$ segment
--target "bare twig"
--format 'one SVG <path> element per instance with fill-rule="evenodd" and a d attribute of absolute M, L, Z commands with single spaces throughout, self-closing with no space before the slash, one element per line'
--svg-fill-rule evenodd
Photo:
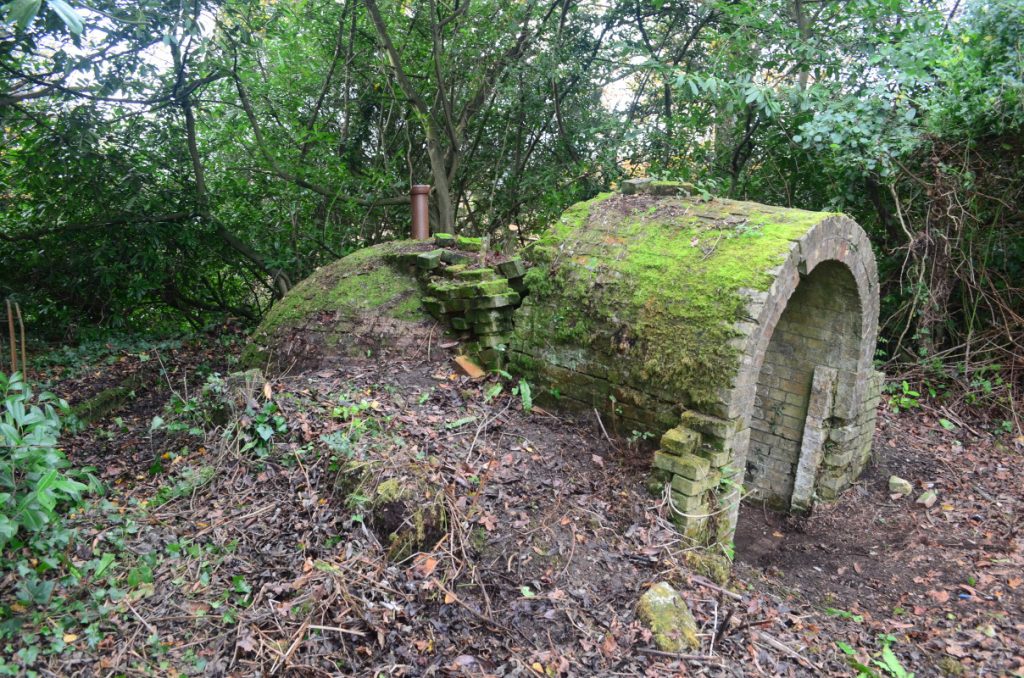
<path fill-rule="evenodd" d="M 690 580 L 694 583 L 717 592 L 738 601 L 743 599 L 741 595 L 723 588 L 719 586 L 699 575 L 690 575 Z"/>
<path fill-rule="evenodd" d="M 821 673 L 823 669 L 806 657 L 782 642 L 762 631 L 758 631 L 755 635 L 755 644 L 761 641 L 765 644 L 787 655 L 796 660 L 802 665 L 812 668 Z"/>
<path fill-rule="evenodd" d="M 610 437 L 603 424 L 603 422 L 597 409 L 598 408 L 594 408 L 595 416 L 602 432 L 606 440 L 610 443 L 612 442 Z"/>

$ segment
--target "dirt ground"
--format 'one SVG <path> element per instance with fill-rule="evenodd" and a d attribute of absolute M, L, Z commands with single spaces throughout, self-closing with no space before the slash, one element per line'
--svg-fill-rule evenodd
<path fill-rule="evenodd" d="M 74 559 L 81 564 L 108 552 L 118 555 L 103 584 L 113 591 L 88 631 L 63 627 L 68 646 L 25 665 L 45 675 L 412 676 L 939 675 L 1024 676 L 1024 556 L 1021 545 L 1021 452 L 962 432 L 948 432 L 917 412 L 881 416 L 873 461 L 859 483 L 835 502 L 798 521 L 749 505 L 742 508 L 732 580 L 724 588 L 687 568 L 688 549 L 666 519 L 666 506 L 646 488 L 651 450 L 603 433 L 594 416 L 523 410 L 523 398 L 496 377 L 474 383 L 453 370 L 450 352 L 433 339 L 430 354 L 327 361 L 311 371 L 243 385 L 224 423 L 196 419 L 204 404 L 196 375 L 227 364 L 234 348 L 198 343 L 159 355 L 165 373 L 122 409 L 68 441 L 67 451 L 74 464 L 92 464 L 110 489 L 107 497 L 71 520 L 82 532 Z M 700 626 L 701 648 L 683 656 L 660 652 L 634 613 L 639 596 L 657 581 L 668 581 L 685 596 Z M 55 385 L 71 400 L 133 368 L 131 356 Z M 69 600 L 96 598 L 100 577 L 61 581 L 58 592 Z M 911 498 L 891 498 L 886 487 L 890 473 L 915 483 Z M 914 497 L 926 488 L 936 489 L 939 500 L 930 508 L 915 506 Z M 185 423 L 176 430 L 152 427 L 154 417 Z M 9 597 L 17 582 L 0 580 L 0 599 Z M 164 407 L 172 389 L 187 406 Z"/>
<path fill-rule="evenodd" d="M 1020 673 L 1020 665 L 989 663 L 1002 652 L 1019 653 L 1024 645 L 1024 579 L 1020 540 L 1024 509 L 1024 478 L 1021 473 L 1021 454 L 991 438 L 947 431 L 936 420 L 912 411 L 896 415 L 881 409 L 871 463 L 856 485 L 833 504 L 818 506 L 810 518 L 794 518 L 772 513 L 754 505 L 744 505 L 736 537 L 738 576 L 795 595 L 834 615 L 863 617 L 864 630 L 904 635 L 912 644 L 906 665 L 918 668 L 921 676 L 956 672 L 954 658 L 964 667 L 964 675 Z M 892 474 L 913 482 L 914 492 L 908 497 L 891 496 L 887 482 Z M 915 498 L 928 489 L 937 492 L 937 502 L 929 509 L 914 503 Z"/>

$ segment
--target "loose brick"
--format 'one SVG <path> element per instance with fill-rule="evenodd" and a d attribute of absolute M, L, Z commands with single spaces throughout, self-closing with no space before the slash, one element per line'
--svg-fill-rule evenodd
<path fill-rule="evenodd" d="M 694 453 L 700 443 L 700 434 L 686 427 L 677 427 L 665 432 L 661 439 L 661 447 L 667 451 L 678 455 Z"/>
<path fill-rule="evenodd" d="M 430 270 L 439 266 L 441 262 L 441 258 L 443 254 L 442 250 L 438 249 L 420 254 L 416 258 L 416 264 L 419 269 Z"/>
<path fill-rule="evenodd" d="M 655 455 L 654 463 L 656 467 L 682 476 L 692 480 L 702 480 L 706 478 L 711 470 L 708 460 L 692 455 L 673 455 L 659 450 Z"/>
<path fill-rule="evenodd" d="M 500 308 L 500 307 L 511 306 L 519 302 L 520 298 L 517 293 L 513 293 L 493 295 L 478 297 L 471 302 L 471 307 L 476 310 Z"/>
<path fill-rule="evenodd" d="M 493 280 L 498 277 L 493 268 L 476 268 L 470 269 L 466 268 L 457 273 L 456 277 L 461 280 L 470 281 L 476 281 Z"/>
<path fill-rule="evenodd" d="M 508 261 L 500 263 L 496 266 L 497 270 L 504 276 L 509 279 L 518 278 L 522 278 L 526 271 L 526 269 L 521 259 L 515 258 Z"/>
<path fill-rule="evenodd" d="M 480 252 L 483 247 L 483 242 L 482 238 L 475 237 L 457 236 L 455 240 L 455 246 L 460 250 L 472 252 Z"/>

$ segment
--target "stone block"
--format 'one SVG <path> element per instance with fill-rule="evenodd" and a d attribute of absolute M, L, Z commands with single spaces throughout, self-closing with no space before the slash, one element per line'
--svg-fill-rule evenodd
<path fill-rule="evenodd" d="M 659 582 L 650 588 L 640 599 L 637 610 L 637 617 L 649 626 L 654 642 L 661 651 L 672 653 L 683 653 L 695 650 L 701 646 L 697 633 L 698 627 L 683 597 L 666 582 Z"/>
<path fill-rule="evenodd" d="M 684 455 L 675 455 L 659 450 L 654 455 L 654 467 L 680 475 L 691 480 L 704 480 L 710 474 L 710 465 L 708 460 L 690 454 Z"/>
<path fill-rule="evenodd" d="M 829 431 L 829 440 L 841 445 L 854 441 L 861 435 L 861 431 L 859 427 L 854 425 L 842 425 L 833 427 Z"/>
<path fill-rule="evenodd" d="M 687 495 L 681 494 L 675 491 L 671 491 L 671 498 L 672 505 L 677 512 L 678 511 L 689 514 L 705 514 L 709 513 L 707 504 L 702 495 Z"/>
<path fill-rule="evenodd" d="M 838 475 L 826 475 L 818 479 L 816 487 L 818 496 L 828 502 L 837 498 L 840 492 L 841 492 L 850 486 L 850 479 L 846 473 L 841 473 Z"/>
<path fill-rule="evenodd" d="M 467 270 L 468 266 L 467 264 L 457 264 L 455 265 L 445 266 L 441 273 L 446 277 L 452 279 L 457 278 L 459 273 Z"/>
<path fill-rule="evenodd" d="M 451 234 L 443 233 L 436 233 L 434 236 L 434 243 L 442 247 L 447 247 L 453 245 L 455 240 L 455 236 Z"/>
<path fill-rule="evenodd" d="M 665 432 L 661 439 L 661 447 L 666 451 L 678 455 L 689 454 L 695 452 L 701 440 L 700 434 L 688 428 L 680 426 Z"/>
<path fill-rule="evenodd" d="M 501 320 L 479 321 L 472 324 L 474 331 L 480 334 L 491 334 L 498 333 L 507 334 L 512 328 L 511 321 L 506 319 Z"/>
<path fill-rule="evenodd" d="M 703 442 L 723 449 L 729 445 L 733 436 L 742 423 L 742 418 L 730 419 L 724 419 L 711 416 L 691 410 L 687 410 L 682 413 L 680 418 L 682 425 L 702 434 Z"/>
<path fill-rule="evenodd" d="M 478 358 L 489 368 L 503 368 L 507 359 L 507 353 L 499 347 L 480 350 L 477 354 Z"/>
<path fill-rule="evenodd" d="M 477 294 L 475 283 L 462 283 L 442 281 L 436 281 L 428 284 L 428 290 L 431 295 L 443 300 L 448 300 L 458 298 L 470 298 Z"/>
<path fill-rule="evenodd" d="M 443 254 L 443 250 L 438 249 L 420 254 L 416 257 L 416 262 L 417 268 L 425 270 L 431 270 L 438 267 L 441 262 L 441 258 Z"/>
<path fill-rule="evenodd" d="M 456 277 L 461 280 L 468 281 L 476 281 L 495 280 L 498 276 L 492 268 L 465 268 L 457 273 Z"/>
<path fill-rule="evenodd" d="M 483 248 L 483 239 L 478 237 L 457 236 L 455 239 L 455 247 L 460 250 L 472 252 L 480 252 Z"/>
<path fill-rule="evenodd" d="M 497 264 L 496 269 L 504 276 L 510 279 L 521 278 L 525 275 L 526 269 L 521 259 L 517 258 Z"/>
<path fill-rule="evenodd" d="M 471 307 L 475 310 L 494 309 L 514 305 L 519 302 L 520 298 L 519 293 L 511 292 L 512 293 L 483 296 L 475 298 L 471 303 Z"/>
<path fill-rule="evenodd" d="M 515 293 L 508 284 L 506 280 L 500 279 L 481 281 L 476 285 L 478 292 L 483 295 L 510 294 Z"/>
<path fill-rule="evenodd" d="M 673 523 L 676 527 L 684 536 L 697 543 L 702 545 L 708 543 L 708 527 L 709 517 L 702 515 L 681 515 L 672 511 L 670 518 Z"/>
<path fill-rule="evenodd" d="M 716 473 L 710 473 L 704 480 L 692 480 L 679 475 L 673 475 L 671 481 L 672 490 L 680 494 L 691 496 L 700 496 L 709 490 L 717 487 L 720 481 L 720 474 Z"/>
<path fill-rule="evenodd" d="M 495 348 L 507 345 L 508 340 L 506 335 L 501 334 L 478 334 L 475 339 L 481 350 L 489 348 Z"/>
<path fill-rule="evenodd" d="M 442 255 L 442 262 L 449 265 L 467 265 L 473 262 L 473 257 L 465 253 L 450 249 L 445 249 Z"/>
<path fill-rule="evenodd" d="M 488 310 L 472 310 L 467 313 L 467 319 L 471 322 L 487 322 L 498 321 L 510 318 L 509 309 L 490 309 Z"/>
<path fill-rule="evenodd" d="M 423 297 L 421 302 L 425 310 L 434 317 L 442 316 L 446 311 L 444 304 L 439 299 L 432 297 Z"/>
<path fill-rule="evenodd" d="M 729 465 L 732 459 L 732 455 L 730 451 L 723 450 L 707 445 L 702 445 L 696 450 L 695 454 L 708 461 L 711 468 L 715 469 L 725 467 Z"/>
<path fill-rule="evenodd" d="M 457 330 L 464 331 L 469 329 L 469 324 L 465 318 L 457 316 L 449 318 L 449 322 L 453 329 Z"/>
<path fill-rule="evenodd" d="M 828 467 L 839 468 L 846 468 L 857 458 L 857 450 L 855 445 L 849 444 L 848 445 L 834 446 L 826 452 L 822 460 L 822 464 Z"/>

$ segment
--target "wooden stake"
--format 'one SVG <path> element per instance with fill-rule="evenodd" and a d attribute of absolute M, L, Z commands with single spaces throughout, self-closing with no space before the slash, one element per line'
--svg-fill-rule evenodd
<path fill-rule="evenodd" d="M 14 318 L 10 299 L 6 299 L 6 306 L 9 330 L 11 365 L 11 372 L 12 374 L 17 371 L 17 351 L 15 343 L 16 339 L 14 323 Z"/>
<path fill-rule="evenodd" d="M 19 303 L 15 302 L 14 305 L 20 330 L 21 351 L 22 371 L 23 381 L 28 382 L 28 377 L 27 356 L 26 347 L 25 330 Z"/>

